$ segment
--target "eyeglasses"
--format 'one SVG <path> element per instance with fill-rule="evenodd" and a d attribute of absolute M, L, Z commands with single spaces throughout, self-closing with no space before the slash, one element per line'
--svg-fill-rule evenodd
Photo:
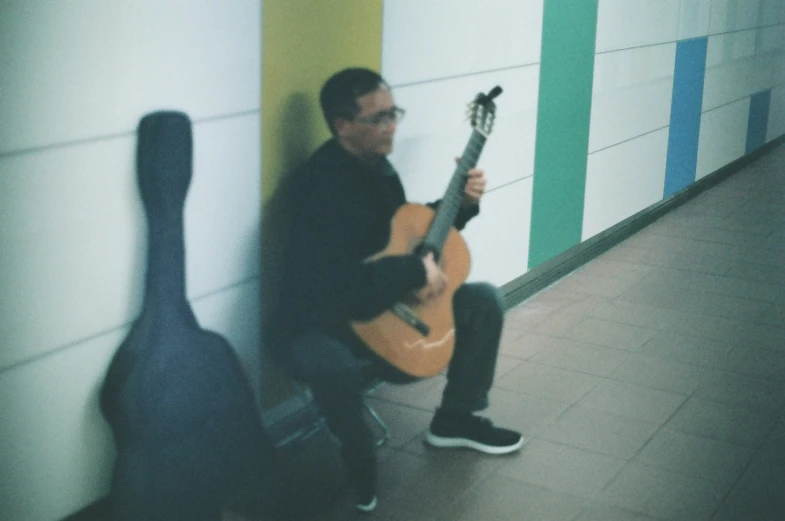
<path fill-rule="evenodd" d="M 388 111 L 381 111 L 369 116 L 359 117 L 355 117 L 353 121 L 376 126 L 383 127 L 402 120 L 405 114 L 405 110 L 399 107 L 395 107 Z"/>

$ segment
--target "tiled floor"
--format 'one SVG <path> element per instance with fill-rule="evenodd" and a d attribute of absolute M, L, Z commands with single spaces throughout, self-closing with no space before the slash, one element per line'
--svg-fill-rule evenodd
<path fill-rule="evenodd" d="M 289 465 L 299 466 L 297 484 L 309 506 L 302 519 L 333 520 L 351 519 L 425 521 L 651 521 L 781 521 L 785 520 L 785 189 L 785 145 L 677 209 L 573 274 L 509 311 L 488 416 L 496 422 L 524 431 L 528 442 L 518 454 L 500 457 L 427 448 L 422 440 L 444 383 L 442 376 L 404 387 L 386 385 L 373 392 L 372 403 L 392 428 L 392 439 L 380 452 L 379 508 L 371 515 L 357 516 L 348 500 L 335 444 L 320 436 L 287 455 Z"/>

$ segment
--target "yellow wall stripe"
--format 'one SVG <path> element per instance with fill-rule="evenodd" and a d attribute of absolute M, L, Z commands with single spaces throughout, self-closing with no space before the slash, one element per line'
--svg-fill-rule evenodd
<path fill-rule="evenodd" d="M 382 0 L 332 0 L 328 1 L 298 0 L 265 0 L 263 4 L 262 134 L 263 200 L 267 200 L 274 192 L 278 179 L 298 160 L 302 160 L 326 138 L 330 135 L 322 121 L 317 94 L 322 84 L 333 73 L 347 66 L 364 66 L 379 71 L 381 62 Z"/>
<path fill-rule="evenodd" d="M 263 0 L 262 52 L 262 196 L 263 206 L 262 229 L 262 342 L 265 347 L 275 341 L 270 323 L 279 286 L 280 253 L 286 239 L 287 208 L 282 193 L 283 179 L 330 135 L 323 121 L 318 101 L 319 90 L 326 79 L 335 72 L 348 66 L 363 66 L 379 71 L 381 66 L 382 0 Z M 289 395 L 287 382 L 267 359 L 265 349 L 262 365 L 262 402 L 265 409 L 276 405 Z"/>

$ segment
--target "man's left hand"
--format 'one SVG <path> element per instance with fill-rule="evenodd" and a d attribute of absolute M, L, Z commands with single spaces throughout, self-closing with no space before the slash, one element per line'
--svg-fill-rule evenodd
<path fill-rule="evenodd" d="M 486 183 L 484 172 L 482 169 L 475 168 L 469 170 L 467 174 L 468 178 L 465 188 L 463 206 L 469 206 L 478 204 L 485 191 Z"/>

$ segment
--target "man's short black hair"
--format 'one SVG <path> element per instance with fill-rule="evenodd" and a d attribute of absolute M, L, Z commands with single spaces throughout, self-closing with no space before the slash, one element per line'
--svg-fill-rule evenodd
<path fill-rule="evenodd" d="M 334 120 L 339 117 L 350 120 L 357 116 L 359 110 L 356 103 L 356 99 L 381 87 L 389 87 L 384 80 L 378 73 L 366 68 L 348 68 L 338 72 L 329 78 L 322 87 L 320 94 L 320 102 L 323 114 L 331 133 L 335 136 Z"/>

